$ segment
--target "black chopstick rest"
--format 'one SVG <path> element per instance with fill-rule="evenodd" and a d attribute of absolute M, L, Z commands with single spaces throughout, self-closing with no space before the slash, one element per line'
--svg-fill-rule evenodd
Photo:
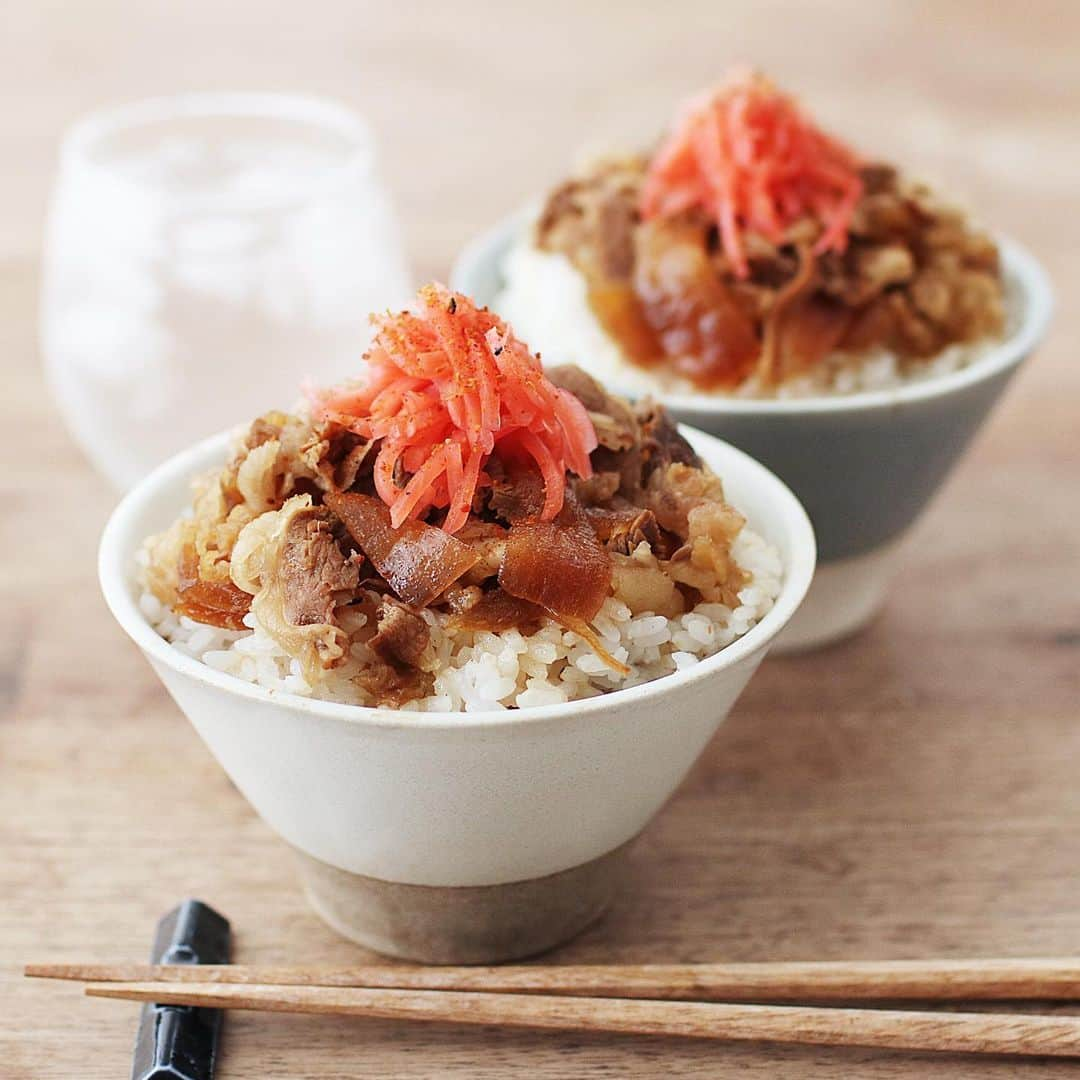
<path fill-rule="evenodd" d="M 131 1080 L 209 1080 L 213 1077 L 222 1018 L 222 1010 L 151 1004 L 143 1007 L 136 1040 Z M 231 931 L 229 921 L 202 901 L 188 899 L 159 920 L 150 962 L 157 964 L 227 964 L 231 956 Z"/>

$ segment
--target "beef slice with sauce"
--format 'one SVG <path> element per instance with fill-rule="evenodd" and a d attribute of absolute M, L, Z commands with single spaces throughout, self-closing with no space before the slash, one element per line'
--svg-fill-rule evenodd
<path fill-rule="evenodd" d="M 292 496 L 279 511 L 265 513 L 247 525 L 237 539 L 230 562 L 233 583 L 251 596 L 251 611 L 269 635 L 289 654 L 299 659 L 307 681 L 317 683 L 321 673 L 341 662 L 348 646 L 348 636 L 335 620 L 335 608 L 353 597 L 360 576 L 357 559 L 342 552 L 332 532 L 333 520 L 326 508 L 313 506 L 309 495 Z"/>
<path fill-rule="evenodd" d="M 342 593 L 356 589 L 359 583 L 358 557 L 345 555 L 341 550 L 333 533 L 331 515 L 325 508 L 313 506 L 293 516 L 286 531 L 278 570 L 283 588 L 283 611 L 288 622 L 294 626 L 305 626 L 332 623 L 336 605 Z"/>
<path fill-rule="evenodd" d="M 612 395 L 596 380 L 575 365 L 558 365 L 545 369 L 545 374 L 554 385 L 571 393 L 584 405 L 595 428 L 599 445 L 617 451 L 630 449 L 636 443 L 638 436 L 638 424 L 632 408 L 628 402 Z"/>
<path fill-rule="evenodd" d="M 650 399 L 646 399 L 637 405 L 636 413 L 641 432 L 641 453 L 646 472 L 650 473 L 655 469 L 675 462 L 701 469 L 702 461 L 691 445 L 679 431 L 677 426 L 666 409 Z"/>
<path fill-rule="evenodd" d="M 377 612 L 377 627 L 375 635 L 368 641 L 369 648 L 384 661 L 400 668 L 412 668 L 419 669 L 430 640 L 430 630 L 423 618 L 403 605 L 385 596 L 380 602 Z"/>
<path fill-rule="evenodd" d="M 356 676 L 357 681 L 381 704 L 397 708 L 410 701 L 427 696 L 433 688 L 434 676 L 423 667 L 430 639 L 430 629 L 422 617 L 391 597 L 382 597 L 375 612 L 375 634 L 366 642 L 374 657 Z"/>
<path fill-rule="evenodd" d="M 544 488 L 542 479 L 535 469 L 516 462 L 501 462 L 501 468 L 489 468 L 492 484 L 487 500 L 488 509 L 499 518 L 509 524 L 538 519 L 544 505 Z"/>

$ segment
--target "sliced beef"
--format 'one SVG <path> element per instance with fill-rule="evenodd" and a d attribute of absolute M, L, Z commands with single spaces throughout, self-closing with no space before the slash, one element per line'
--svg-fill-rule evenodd
<path fill-rule="evenodd" d="M 275 411 L 264 414 L 251 424 L 232 462 L 222 475 L 222 482 L 228 501 L 241 500 L 254 516 L 267 510 L 280 508 L 287 497 L 300 493 L 301 486 L 313 480 L 316 474 L 304 459 L 303 447 L 311 437 L 310 425 L 299 417 Z"/>
<path fill-rule="evenodd" d="M 308 442 L 300 449 L 303 459 L 316 475 L 319 485 L 323 490 L 336 491 L 347 491 L 353 488 L 363 473 L 370 473 L 373 460 L 370 455 L 373 443 L 336 423 L 328 422 L 315 425 Z"/>
<path fill-rule="evenodd" d="M 621 499 L 636 503 L 640 500 L 643 482 L 643 464 L 642 443 L 639 436 L 639 441 L 630 449 L 623 451 L 612 451 L 604 447 L 598 447 L 592 452 L 591 459 L 595 477 L 611 473 L 618 475 L 619 483 L 616 494 Z M 583 497 L 583 502 L 596 502 L 588 497 L 589 488 L 586 484 Z M 571 483 L 575 490 L 580 481 L 576 479 Z"/>
<path fill-rule="evenodd" d="M 381 659 L 396 668 L 420 669 L 423 658 L 430 641 L 430 629 L 422 617 L 391 598 L 383 597 L 377 611 L 377 629 L 375 635 L 368 642 L 369 648 Z"/>
<path fill-rule="evenodd" d="M 492 486 L 487 502 L 489 510 L 507 524 L 538 519 L 543 507 L 545 494 L 542 478 L 534 468 L 528 468 L 516 463 L 506 464 L 492 476 Z"/>
<path fill-rule="evenodd" d="M 585 277 L 593 313 L 632 361 L 644 367 L 665 366 L 705 389 L 731 389 L 756 374 L 766 386 L 804 372 L 835 351 L 858 352 L 880 345 L 905 358 L 930 357 L 952 343 L 976 340 L 1001 331 L 1005 321 L 1003 285 L 996 243 L 926 186 L 903 177 L 891 166 L 871 162 L 860 170 L 865 191 L 854 208 L 846 250 L 821 254 L 810 267 L 803 253 L 815 249 L 823 225 L 811 215 L 792 223 L 776 241 L 750 231 L 744 238 L 750 277 L 738 278 L 720 244 L 717 227 L 703 212 L 692 211 L 642 222 L 635 211 L 647 164 L 643 157 L 601 162 L 557 190 L 547 203 L 536 231 L 540 248 L 565 254 Z M 609 445 L 601 424 L 596 425 L 603 445 Z"/>
<path fill-rule="evenodd" d="M 432 674 L 414 669 L 401 669 L 382 661 L 378 661 L 360 670 L 355 676 L 356 681 L 375 701 L 377 705 L 393 709 L 400 708 L 409 702 L 424 698 L 432 692 L 434 681 Z"/>
<path fill-rule="evenodd" d="M 866 194 L 871 195 L 886 191 L 894 187 L 897 180 L 897 172 L 894 166 L 879 162 L 871 162 L 864 164 L 860 170 L 860 177 Z"/>
<path fill-rule="evenodd" d="M 594 471 L 593 475 L 587 479 L 573 478 L 573 489 L 579 501 L 583 506 L 588 507 L 610 504 L 622 485 L 622 477 L 619 471 Z"/>
<path fill-rule="evenodd" d="M 315 686 L 325 671 L 343 662 L 349 643 L 348 635 L 336 622 L 334 607 L 350 599 L 360 577 L 356 560 L 343 554 L 332 535 L 328 511 L 313 505 L 309 494 L 290 497 L 279 511 L 266 512 L 248 524 L 237 538 L 230 563 L 232 581 L 238 588 L 251 595 L 251 610 L 262 627 L 288 653 L 299 660 L 307 682 Z"/>
<path fill-rule="evenodd" d="M 283 430 L 290 419 L 288 414 L 272 411 L 257 418 L 250 425 L 244 438 L 243 445 L 247 450 L 253 449 L 272 439 L 279 440 Z"/>
<path fill-rule="evenodd" d="M 650 399 L 646 399 L 637 405 L 637 416 L 641 430 L 641 454 L 646 476 L 658 468 L 663 468 L 673 463 L 678 463 L 697 468 L 701 467 L 701 460 L 688 441 L 680 433 L 677 426 L 665 408 Z"/>
<path fill-rule="evenodd" d="M 611 193 L 610 197 L 599 204 L 598 211 L 599 260 L 606 277 L 620 281 L 630 281 L 634 266 L 634 230 L 640 218 L 634 191 L 625 185 Z"/>
<path fill-rule="evenodd" d="M 332 623 L 335 608 L 342 599 L 342 594 L 355 590 L 359 583 L 358 557 L 343 553 L 333 533 L 333 517 L 325 507 L 312 506 L 291 517 L 285 532 L 278 568 L 283 594 L 283 611 L 286 619 L 293 627 Z"/>
<path fill-rule="evenodd" d="M 549 198 L 537 224 L 536 236 L 538 245 L 545 250 L 562 252 L 572 258 L 592 279 L 628 283 L 632 275 L 634 256 L 634 232 L 639 218 L 638 209 L 640 185 L 644 166 L 644 159 L 629 157 L 625 158 L 608 158 L 595 164 L 586 175 L 568 181 L 555 190 Z"/>
<path fill-rule="evenodd" d="M 575 365 L 560 365 L 545 369 L 550 382 L 576 396 L 586 408 L 595 428 L 599 445 L 615 451 L 627 450 L 635 444 L 638 435 L 637 424 L 633 410 L 627 402 L 608 393 L 599 382 Z"/>

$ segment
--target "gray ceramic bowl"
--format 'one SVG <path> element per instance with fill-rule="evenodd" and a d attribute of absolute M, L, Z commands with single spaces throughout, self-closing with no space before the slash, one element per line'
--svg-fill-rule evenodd
<path fill-rule="evenodd" d="M 854 632 L 871 618 L 882 602 L 902 538 L 944 480 L 1016 370 L 1044 336 L 1052 309 L 1052 291 L 1046 274 L 1032 255 L 1011 241 L 999 240 L 1007 284 L 1017 298 L 1020 316 L 1013 334 L 964 369 L 892 389 L 799 399 L 737 399 L 716 395 L 655 394 L 680 420 L 729 441 L 755 457 L 784 480 L 806 507 L 818 537 L 818 573 L 805 603 L 777 645 L 791 650 L 825 644 Z M 529 215 L 516 215 L 473 241 L 462 252 L 451 275 L 454 286 L 483 303 L 492 303 L 503 289 L 503 262 L 525 227 Z M 540 339 L 529 342 L 556 362 L 575 361 L 588 370 L 589 357 L 554 356 Z"/>

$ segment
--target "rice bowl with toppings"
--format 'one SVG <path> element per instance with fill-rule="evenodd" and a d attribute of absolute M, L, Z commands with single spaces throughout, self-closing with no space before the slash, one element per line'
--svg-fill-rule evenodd
<path fill-rule="evenodd" d="M 380 317 L 365 380 L 311 394 L 303 409 L 261 417 L 236 437 L 229 461 L 198 483 L 191 511 L 145 544 L 139 556 L 140 611 L 177 650 L 224 674 L 270 691 L 350 704 L 423 712 L 485 712 L 556 705 L 627 688 L 693 667 L 741 637 L 769 612 L 784 583 L 782 558 L 724 498 L 723 487 L 660 407 L 648 402 L 630 407 L 576 368 L 545 370 L 505 323 L 459 294 L 431 285 L 411 311 Z"/>
<path fill-rule="evenodd" d="M 742 635 L 691 665 L 650 681 L 565 703 L 524 707 L 415 712 L 409 706 L 370 708 L 315 691 L 307 696 L 237 677 L 192 657 L 185 642 L 171 643 L 153 627 L 168 615 L 141 594 L 153 571 L 144 554 L 147 537 L 170 531 L 189 502 L 192 479 L 220 475 L 244 440 L 243 432 L 224 432 L 173 457 L 129 491 L 109 519 L 100 544 L 99 577 L 108 607 L 232 781 L 267 825 L 295 850 L 305 893 L 316 912 L 335 930 L 378 951 L 425 963 L 493 963 L 533 954 L 568 939 L 598 918 L 616 896 L 631 843 L 670 796 L 719 727 L 805 595 L 814 569 L 815 541 L 806 513 L 783 483 L 743 452 L 701 432 L 683 428 L 681 434 L 710 471 L 724 478 L 726 497 L 778 554 L 783 571 L 778 595 L 766 613 Z M 187 624 L 184 631 L 206 630 L 195 651 L 226 651 L 236 635 L 249 631 L 241 619 L 239 631 Z M 228 596 L 189 589 L 187 598 L 228 611 Z"/>
<path fill-rule="evenodd" d="M 498 307 L 552 361 L 581 363 L 597 377 L 625 392 L 762 400 L 845 395 L 891 389 L 958 371 L 985 356 L 1016 330 L 1021 318 L 1020 299 L 1004 275 L 995 241 L 934 189 L 887 163 L 866 159 L 817 126 L 797 102 L 755 71 L 737 71 L 718 87 L 685 104 L 653 152 L 596 159 L 545 197 L 504 261 Z"/>
<path fill-rule="evenodd" d="M 559 704 L 634 686 L 679 670 L 687 670 L 743 635 L 767 613 L 778 594 L 782 573 L 778 552 L 749 529 L 744 529 L 738 560 L 755 578 L 743 591 L 737 607 L 703 604 L 676 619 L 646 612 L 636 616 L 616 597 L 608 598 L 592 624 L 609 650 L 633 669 L 625 678 L 610 672 L 577 635 L 552 624 L 528 636 L 515 629 L 499 632 L 467 632 L 445 627 L 433 613 L 427 616 L 440 669 L 431 696 L 399 705 L 399 709 L 423 712 L 489 711 Z M 313 687 L 306 679 L 297 660 L 280 647 L 250 615 L 245 618 L 253 625 L 243 631 L 231 631 L 197 623 L 166 608 L 151 592 L 141 592 L 138 606 L 155 630 L 181 652 L 217 670 L 268 690 L 361 705 L 379 705 L 352 680 L 364 661 L 363 649 Z"/>

